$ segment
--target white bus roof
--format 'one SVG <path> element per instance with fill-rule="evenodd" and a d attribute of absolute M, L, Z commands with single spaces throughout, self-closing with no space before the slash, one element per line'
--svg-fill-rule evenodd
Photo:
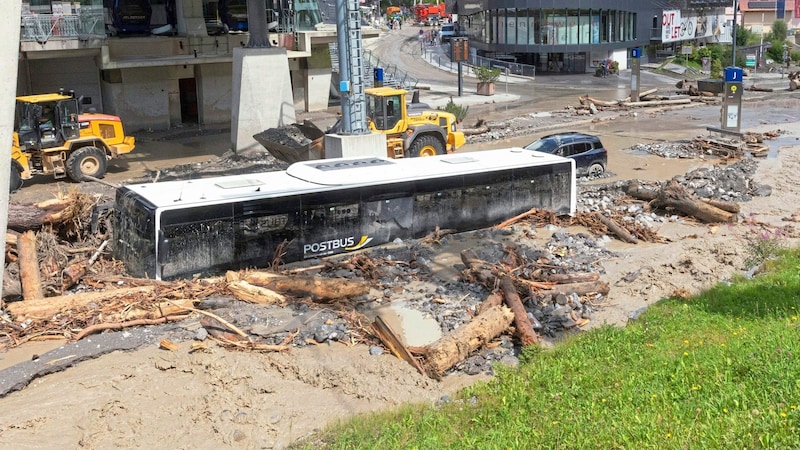
<path fill-rule="evenodd" d="M 265 198 L 294 193 L 299 194 L 404 181 L 413 181 L 455 174 L 480 173 L 519 167 L 542 166 L 568 162 L 574 165 L 574 161 L 570 159 L 520 148 L 505 149 L 396 160 L 380 157 L 341 158 L 309 161 L 294 163 L 285 171 L 266 172 L 199 179 L 128 185 L 126 187 L 157 207 L 183 207 L 194 204 L 211 204 L 235 198 Z M 363 170 L 368 167 L 379 168 L 378 170 Z"/>

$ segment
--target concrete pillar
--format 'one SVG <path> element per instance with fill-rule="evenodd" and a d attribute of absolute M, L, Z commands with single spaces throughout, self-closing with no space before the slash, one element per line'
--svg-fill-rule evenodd
<path fill-rule="evenodd" d="M 9 178 L 11 167 L 11 146 L 13 130 L 19 51 L 20 45 L 19 41 L 21 9 L 21 1 L 12 1 L 4 4 L 3 14 L 0 15 L 0 29 L 4 30 L 5 36 L 0 42 L 0 65 L 6 74 L 0 84 L 0 140 L 3 144 L 0 156 L 0 232 L 0 248 L 5 248 L 5 237 L 8 220 L 9 186 Z M 0 286 L 3 286 L 3 273 L 0 271 Z"/>
<path fill-rule="evenodd" d="M 284 48 L 274 47 L 272 48 L 235 48 L 233 54 L 232 103 L 231 108 L 231 137 L 232 149 L 237 152 L 262 147 L 252 136 L 268 128 L 274 128 L 295 123 L 296 119 L 287 53 Z"/>
<path fill-rule="evenodd" d="M 303 72 L 303 81 L 305 105 L 305 110 L 308 112 L 327 110 L 330 93 L 331 73 L 332 75 L 330 55 L 328 46 L 311 47 L 311 57 L 306 59 Z"/>
<path fill-rule="evenodd" d="M 328 107 L 332 72 L 330 68 L 325 69 L 307 69 L 304 71 L 305 75 L 305 109 L 307 112 L 322 111 L 326 110 Z"/>

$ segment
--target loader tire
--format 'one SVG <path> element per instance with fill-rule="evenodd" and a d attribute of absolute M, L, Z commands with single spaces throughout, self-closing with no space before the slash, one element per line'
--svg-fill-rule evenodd
<path fill-rule="evenodd" d="M 410 157 L 425 157 L 445 154 L 445 149 L 443 143 L 435 137 L 430 135 L 426 135 L 416 138 L 409 148 L 409 153 Z"/>
<path fill-rule="evenodd" d="M 67 158 L 66 165 L 67 173 L 71 179 L 77 182 L 84 181 L 86 176 L 90 176 L 96 178 L 102 178 L 106 172 L 107 166 L 107 159 L 104 151 L 96 147 L 90 146 L 79 148 Z"/>
<path fill-rule="evenodd" d="M 22 187 L 23 182 L 20 169 L 16 163 L 12 161 L 10 172 L 9 187 L 9 192 L 12 193 L 16 191 Z"/>

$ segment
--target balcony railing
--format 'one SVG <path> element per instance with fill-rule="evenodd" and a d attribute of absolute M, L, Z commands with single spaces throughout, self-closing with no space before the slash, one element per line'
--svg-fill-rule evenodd
<path fill-rule="evenodd" d="M 20 41 L 35 41 L 43 44 L 52 39 L 64 40 L 77 39 L 101 39 L 106 37 L 103 16 L 99 14 L 76 14 L 62 15 L 48 14 L 22 15 L 21 20 L 21 26 Z"/>

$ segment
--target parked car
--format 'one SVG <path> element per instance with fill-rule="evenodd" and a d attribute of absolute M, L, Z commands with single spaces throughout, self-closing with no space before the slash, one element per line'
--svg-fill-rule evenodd
<path fill-rule="evenodd" d="M 597 136 L 575 132 L 567 132 L 545 136 L 524 147 L 529 150 L 533 150 L 574 159 L 576 163 L 576 171 L 579 176 L 589 176 L 596 177 L 602 175 L 607 167 L 607 151 Z"/>
<path fill-rule="evenodd" d="M 456 36 L 456 24 L 444 24 L 441 28 L 441 39 L 442 43 L 449 42 L 452 38 Z"/>

